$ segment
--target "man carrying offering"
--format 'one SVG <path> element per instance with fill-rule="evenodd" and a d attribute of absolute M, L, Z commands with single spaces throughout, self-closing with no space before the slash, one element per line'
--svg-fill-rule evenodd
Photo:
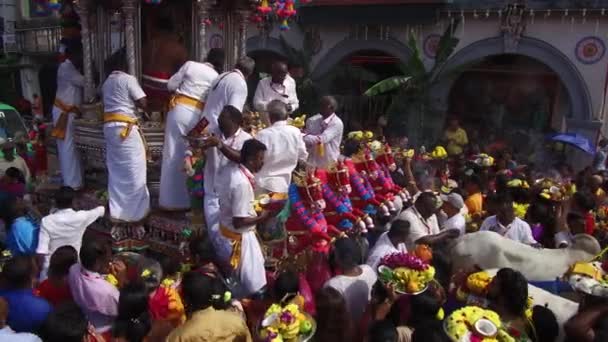
<path fill-rule="evenodd" d="M 336 161 L 340 155 L 340 147 L 344 128 L 342 120 L 334 113 L 337 108 L 337 102 L 333 96 L 323 96 L 320 102 L 320 112 L 306 121 L 305 135 L 304 140 L 309 152 L 309 158 L 308 162 L 312 166 L 320 168 L 327 168 L 331 163 Z"/>
<path fill-rule="evenodd" d="M 231 247 L 230 265 L 235 270 L 239 277 L 243 296 L 249 296 L 261 290 L 266 284 L 266 280 L 263 254 L 255 233 L 256 225 L 265 222 L 273 216 L 273 212 L 263 211 L 258 217 L 253 205 L 255 197 L 254 193 L 255 183 L 254 174 L 262 168 L 264 163 L 266 148 L 264 144 L 254 139 L 245 142 L 241 151 L 241 164 L 231 163 L 222 170 L 222 179 L 226 180 L 225 184 L 220 190 L 220 229 L 222 235 Z"/>

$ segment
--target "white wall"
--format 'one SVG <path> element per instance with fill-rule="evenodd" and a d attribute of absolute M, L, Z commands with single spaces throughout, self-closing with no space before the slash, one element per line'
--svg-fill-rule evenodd
<path fill-rule="evenodd" d="M 608 28 L 608 17 L 599 19 L 589 18 L 584 21 L 580 15 L 571 21 L 572 16 L 563 18 L 561 14 L 554 14 L 547 18 L 539 12 L 533 22 L 528 20 L 524 36 L 534 38 L 547 42 L 563 53 L 577 69 L 582 76 L 591 98 L 592 104 L 592 118 L 601 119 L 601 110 L 604 94 L 604 85 L 608 70 L 608 44 L 606 32 Z M 492 14 L 489 19 L 482 15 L 475 19 L 469 14 L 456 32 L 460 40 L 457 51 L 479 40 L 500 36 L 500 23 L 496 14 Z M 576 57 L 576 46 L 579 41 L 587 36 L 596 36 L 604 42 L 606 51 L 602 59 L 595 63 L 588 65 L 580 62 Z M 446 19 L 441 22 L 432 25 L 411 27 L 406 25 L 394 25 L 390 27 L 391 36 L 406 45 L 407 32 L 413 32 L 421 45 L 428 35 L 433 33 L 440 34 L 447 28 L 448 20 Z M 347 26 L 326 26 L 321 27 L 322 50 L 313 59 L 313 68 L 323 62 L 327 52 L 338 43 L 347 38 L 351 27 Z M 297 25 L 292 25 L 291 31 L 281 32 L 277 28 L 271 33 L 271 37 L 277 37 L 281 34 L 285 35 L 293 46 L 301 45 L 303 34 Z M 254 37 L 258 31 L 253 26 L 249 31 L 249 35 Z M 432 61 L 425 57 L 426 66 L 432 65 Z M 566 114 L 567 108 L 560 108 L 560 114 Z M 423 47 L 419 46 L 423 56 Z"/>

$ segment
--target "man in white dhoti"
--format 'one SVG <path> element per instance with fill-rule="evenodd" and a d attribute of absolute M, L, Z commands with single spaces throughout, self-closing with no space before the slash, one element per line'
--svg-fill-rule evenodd
<path fill-rule="evenodd" d="M 111 219 L 117 222 L 123 222 L 138 223 L 148 215 L 150 204 L 150 198 L 147 186 L 146 163 L 146 150 L 138 124 L 138 120 L 135 107 L 146 108 L 146 95 L 135 77 L 124 72 L 125 68 L 125 59 L 123 53 L 116 56 L 115 67 L 102 86 L 104 111 L 104 136 L 106 143 L 106 162 L 108 174 L 108 184 L 109 208 Z"/>
<path fill-rule="evenodd" d="M 169 111 L 166 118 L 160 186 L 159 207 L 165 210 L 186 210 L 190 208 L 190 199 L 186 183 L 187 176 L 184 170 L 183 164 L 184 154 L 187 149 L 185 137 L 201 118 L 204 103 L 211 85 L 218 75 L 212 64 L 208 62 L 202 63 L 188 61 L 170 79 L 168 83 L 168 90 L 175 93 L 169 103 Z"/>
<path fill-rule="evenodd" d="M 306 124 L 304 140 L 308 149 L 309 155 L 308 163 L 312 166 L 320 168 L 326 168 L 333 162 L 337 161 L 340 154 L 340 147 L 342 139 L 344 126 L 342 121 L 335 113 L 337 106 L 337 101 L 331 96 L 324 96 L 320 102 L 320 113 L 306 120 Z"/>
<path fill-rule="evenodd" d="M 238 275 L 243 296 L 248 296 L 261 290 L 266 284 L 266 280 L 263 254 L 255 233 L 256 225 L 265 222 L 273 216 L 272 212 L 264 211 L 258 216 L 253 206 L 255 181 L 254 174 L 262 168 L 264 162 L 266 146 L 253 138 L 245 142 L 241 151 L 241 164 L 231 163 L 221 171 L 222 178 L 226 180 L 226 185 L 220 189 L 220 216 L 221 232 L 224 238 L 230 243 L 231 249 L 230 264 Z"/>
<path fill-rule="evenodd" d="M 286 193 L 291 182 L 291 175 L 300 160 L 306 161 L 308 155 L 301 131 L 297 128 L 287 124 L 288 113 L 286 105 L 279 100 L 272 100 L 267 107 L 271 126 L 262 130 L 256 135 L 256 139 L 265 144 L 267 148 L 266 155 L 263 168 L 256 174 L 256 178 L 258 189 L 267 192 Z"/>
<path fill-rule="evenodd" d="M 295 80 L 288 74 L 288 68 L 286 63 L 282 61 L 275 61 L 272 65 L 271 76 L 260 80 L 257 86 L 253 101 L 254 107 L 257 111 L 264 113 L 268 113 L 268 104 L 272 101 L 277 100 L 285 103 L 288 113 L 291 113 L 298 109 L 299 103 L 297 96 Z"/>
<path fill-rule="evenodd" d="M 407 252 L 406 243 L 410 229 L 410 225 L 408 221 L 401 220 L 397 220 L 392 223 L 389 231 L 382 234 L 376 242 L 370 253 L 366 263 L 376 271 L 381 259 L 390 254 L 402 252 Z"/>
<path fill-rule="evenodd" d="M 219 117 L 218 122 L 221 134 L 212 136 L 207 139 L 202 147 L 208 148 L 206 155 L 210 157 L 206 160 L 205 169 L 205 185 L 213 189 L 213 194 L 217 194 L 222 189 L 230 185 L 227 178 L 223 177 L 222 171 L 230 165 L 240 163 L 241 157 L 241 149 L 245 141 L 252 139 L 251 135 L 241 129 L 243 118 L 242 113 L 236 108 L 232 106 L 225 106 Z M 220 236 L 219 215 L 219 199 L 218 197 L 217 207 L 218 211 L 210 213 L 206 211 L 205 215 L 208 223 L 207 228 L 210 238 L 218 255 L 220 260 L 228 260 L 230 253 L 230 246 L 225 243 Z M 212 176 L 213 183 L 207 184 L 207 176 Z"/>
<path fill-rule="evenodd" d="M 218 136 L 222 134 L 218 125 L 218 118 L 220 114 L 226 106 L 231 106 L 242 112 L 248 94 L 246 79 L 253 73 L 255 66 L 255 62 L 250 57 L 243 57 L 238 61 L 233 70 L 222 74 L 214 81 L 209 92 L 203 113 L 203 120 L 206 120 L 208 124 L 207 131 Z M 215 185 L 215 178 L 218 168 L 218 164 L 217 160 L 220 158 L 217 149 L 208 149 L 206 152 L 206 161 L 204 173 L 204 209 L 207 227 L 218 227 L 219 223 L 219 201 Z"/>
<path fill-rule="evenodd" d="M 80 156 L 76 148 L 74 140 L 74 118 L 81 113 L 79 107 L 82 102 L 82 92 L 85 82 L 84 77 L 79 70 L 82 65 L 82 54 L 78 48 L 71 48 L 66 50 L 67 59 L 59 66 L 57 74 L 57 89 L 52 114 L 53 123 L 54 127 L 51 134 L 56 139 L 57 145 L 60 168 L 64 186 L 68 186 L 74 189 L 80 189 L 83 185 L 83 177 Z"/>

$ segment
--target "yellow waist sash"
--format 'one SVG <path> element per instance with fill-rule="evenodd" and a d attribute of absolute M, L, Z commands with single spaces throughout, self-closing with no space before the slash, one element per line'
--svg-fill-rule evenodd
<path fill-rule="evenodd" d="M 104 123 L 116 122 L 125 123 L 128 125 L 121 131 L 120 136 L 123 140 L 127 138 L 130 134 L 132 130 L 133 126 L 138 125 L 138 120 L 130 116 L 118 113 L 104 113 Z"/>
<path fill-rule="evenodd" d="M 69 115 L 67 114 L 71 113 L 80 114 L 80 111 L 78 107 L 73 105 L 68 105 L 64 103 L 60 100 L 56 98 L 54 102 L 54 106 L 55 106 L 61 110 L 60 115 L 50 135 L 57 139 L 64 140 L 65 138 L 68 123 Z"/>
<path fill-rule="evenodd" d="M 180 94 L 176 94 L 171 97 L 171 98 L 169 102 L 168 109 L 169 111 L 173 110 L 176 105 L 179 104 L 185 105 L 198 109 L 202 111 L 204 109 L 205 103 L 193 98 L 186 95 Z"/>
<path fill-rule="evenodd" d="M 126 123 L 127 125 L 120 133 L 121 140 L 125 140 L 129 136 L 134 126 L 138 126 L 138 119 L 124 114 L 118 113 L 104 113 L 104 123 L 117 122 Z M 146 151 L 146 159 L 148 154 L 147 148 L 147 143 L 144 136 L 143 132 L 140 132 L 140 136 L 142 140 L 144 147 Z"/>
<path fill-rule="evenodd" d="M 220 225 L 220 232 L 226 239 L 230 240 L 232 251 L 230 259 L 230 264 L 232 268 L 236 270 L 239 266 L 241 262 L 242 238 L 242 233 L 236 232 L 223 225 Z"/>

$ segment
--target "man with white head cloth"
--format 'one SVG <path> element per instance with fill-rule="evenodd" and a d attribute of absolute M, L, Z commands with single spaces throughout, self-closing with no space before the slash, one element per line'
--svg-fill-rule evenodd
<path fill-rule="evenodd" d="M 337 106 L 337 102 L 334 97 L 330 96 L 321 97 L 319 114 L 307 119 L 306 124 L 304 140 L 307 146 L 309 153 L 309 162 L 312 166 L 320 168 L 327 168 L 329 164 L 336 161 L 340 155 L 340 148 L 344 126 L 342 121 L 335 113 Z"/>

